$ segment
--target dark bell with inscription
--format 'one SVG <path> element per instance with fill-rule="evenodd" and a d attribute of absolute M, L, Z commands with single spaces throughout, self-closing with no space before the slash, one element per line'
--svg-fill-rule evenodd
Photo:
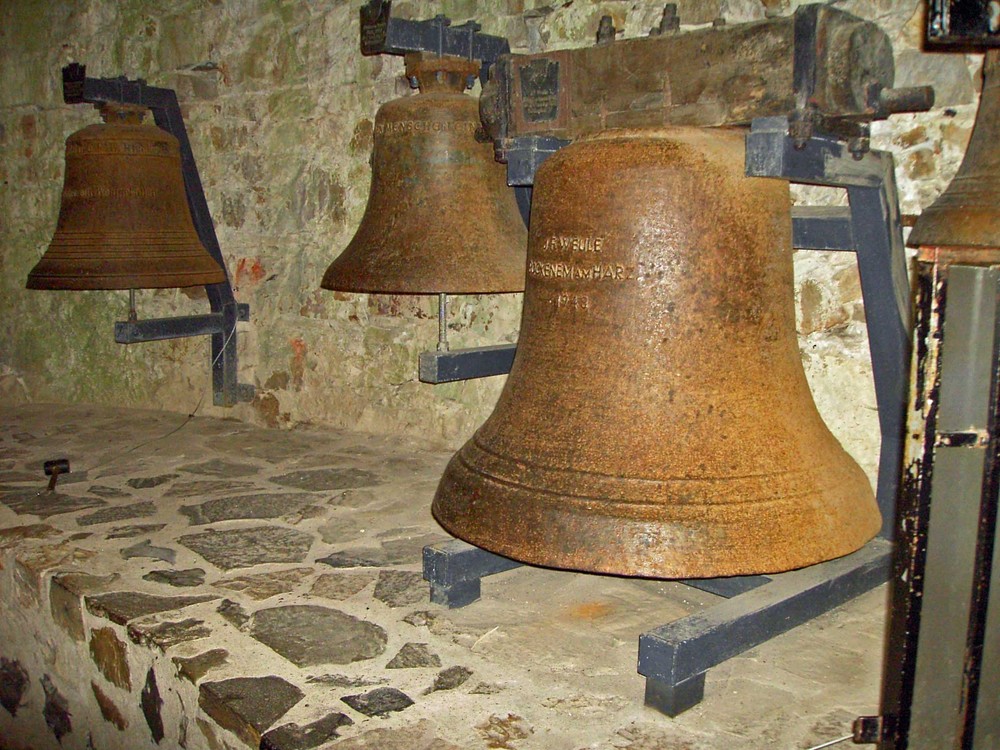
<path fill-rule="evenodd" d="M 57 227 L 50 245 L 28 276 L 27 289 L 80 290 L 182 287 L 224 282 L 226 272 L 208 253 L 195 231 L 185 192 L 177 138 L 158 127 L 141 123 L 147 108 L 108 103 L 101 108 L 105 124 L 92 124 L 70 135 L 66 143 L 66 170 Z"/>
<path fill-rule="evenodd" d="M 406 56 L 407 75 L 419 84 L 419 94 L 386 102 L 379 110 L 375 118 L 371 186 L 365 214 L 352 241 L 327 269 L 321 287 L 337 291 L 391 293 L 496 293 L 523 290 L 527 235 L 512 189 L 507 186 L 504 167 L 495 161 L 490 140 L 476 136 L 482 130 L 476 100 L 462 93 L 468 79 L 479 71 L 479 63 L 462 58 L 419 53 Z"/>
<path fill-rule="evenodd" d="M 662 578 L 709 577 L 776 572 L 805 566 L 856 551 L 880 529 L 880 517 L 867 477 L 830 432 L 817 411 L 802 368 L 795 329 L 789 188 L 785 181 L 745 177 L 742 131 L 673 128 L 612 131 L 579 140 L 550 157 L 537 172 L 533 199 L 522 324 L 514 365 L 493 414 L 450 461 L 433 501 L 433 514 L 449 532 L 479 547 L 531 564 L 595 572 Z"/>

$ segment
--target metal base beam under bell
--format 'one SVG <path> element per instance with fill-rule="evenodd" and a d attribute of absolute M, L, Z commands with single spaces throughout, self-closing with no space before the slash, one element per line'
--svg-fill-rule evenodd
<path fill-rule="evenodd" d="M 851 555 L 803 569 L 773 575 L 684 580 L 678 582 L 725 598 L 723 602 L 689 616 L 639 635 L 638 672 L 646 677 L 645 704 L 673 717 L 696 705 L 703 698 L 705 675 L 710 668 L 818 616 L 885 582 L 889 574 L 891 543 L 878 538 Z M 481 578 L 517 568 L 521 563 L 486 551 L 457 539 L 424 547 L 423 572 L 430 585 L 430 601 L 452 608 L 464 607 L 480 598 Z M 580 573 L 564 572 L 568 576 Z"/>

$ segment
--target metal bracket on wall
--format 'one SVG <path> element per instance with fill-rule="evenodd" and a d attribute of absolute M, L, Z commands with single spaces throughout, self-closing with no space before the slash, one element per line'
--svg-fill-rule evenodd
<path fill-rule="evenodd" d="M 382 54 L 404 55 L 409 52 L 428 51 L 441 55 L 451 55 L 481 61 L 480 80 L 485 84 L 488 78 L 489 67 L 502 55 L 511 52 L 507 38 L 480 33 L 481 25 L 472 20 L 458 26 L 451 26 L 451 20 L 442 14 L 432 19 L 420 21 L 391 17 L 391 0 L 370 0 L 360 8 L 360 45 L 362 54 L 367 56 Z"/>
<path fill-rule="evenodd" d="M 887 151 L 852 152 L 846 143 L 831 137 L 813 136 L 802 145 L 790 135 L 787 117 L 756 119 L 747 138 L 746 172 L 750 176 L 783 178 L 793 182 L 847 188 L 849 207 L 798 207 L 793 213 L 793 243 L 796 248 L 857 252 L 868 329 L 882 437 L 877 498 L 884 522 L 880 537 L 850 556 L 782 574 L 682 581 L 687 585 L 721 596 L 723 602 L 640 635 L 638 672 L 646 677 L 645 704 L 673 717 L 701 701 L 707 669 L 834 608 L 888 580 L 892 545 L 890 539 L 895 517 L 895 495 L 899 477 L 910 339 L 909 292 L 892 157 Z M 457 540 L 424 547 L 424 577 L 431 583 L 431 601 L 459 608 L 480 598 L 480 578 L 520 567 L 520 563 Z M 514 345 L 489 353 L 495 364 L 513 353 Z M 463 367 L 453 359 L 462 352 L 449 352 L 454 371 Z"/>
<path fill-rule="evenodd" d="M 185 192 L 195 228 L 204 247 L 226 272 L 225 282 L 205 286 L 212 313 L 203 315 L 119 322 L 115 323 L 115 341 L 124 344 L 205 335 L 211 335 L 213 403 L 218 406 L 231 406 L 254 399 L 254 386 L 237 382 L 237 321 L 249 321 L 249 305 L 236 302 L 207 203 L 176 95 L 172 89 L 148 86 L 142 79 L 130 80 L 124 77 L 109 79 L 87 78 L 85 65 L 72 63 L 62 69 L 64 101 L 68 104 L 119 102 L 144 106 L 152 111 L 155 124 L 175 137 L 179 141 Z"/>

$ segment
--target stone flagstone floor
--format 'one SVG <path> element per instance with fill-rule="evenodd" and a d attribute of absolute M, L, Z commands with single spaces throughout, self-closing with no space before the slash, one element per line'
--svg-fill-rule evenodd
<path fill-rule="evenodd" d="M 886 592 L 882 588 L 710 671 L 702 704 L 672 720 L 642 706 L 643 678 L 634 671 L 638 634 L 711 604 L 715 597 L 678 584 L 522 568 L 484 580 L 482 600 L 457 611 L 430 604 L 420 568 L 422 546 L 446 538 L 429 513 L 430 500 L 450 452 L 409 439 L 318 429 L 275 432 L 228 420 L 103 407 L 30 405 L 0 411 L 0 749 L 111 748 L 418 750 L 505 748 L 513 750 L 682 750 L 804 748 L 847 734 L 854 716 L 876 712 Z M 49 494 L 41 466 L 55 458 L 68 458 L 72 468 Z"/>

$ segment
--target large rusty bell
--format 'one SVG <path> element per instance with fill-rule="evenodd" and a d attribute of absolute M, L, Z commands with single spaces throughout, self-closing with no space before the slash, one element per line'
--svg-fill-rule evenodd
<path fill-rule="evenodd" d="M 341 291 L 389 293 L 497 293 L 523 290 L 527 234 L 512 191 L 506 184 L 504 167 L 495 161 L 491 141 L 476 137 L 481 128 L 477 102 L 463 93 L 468 78 L 478 72 L 478 63 L 463 58 L 414 54 L 406 56 L 406 74 L 419 83 L 419 94 L 386 102 L 375 116 L 371 187 L 364 217 L 352 241 L 327 269 L 321 287 Z"/>
<path fill-rule="evenodd" d="M 533 200 L 522 324 L 515 362 L 493 414 L 448 464 L 433 502 L 433 514 L 449 532 L 477 546 L 527 563 L 586 571 L 663 578 L 709 577 L 784 571 L 840 556 L 860 548 L 881 526 L 868 479 L 828 430 L 816 409 L 801 364 L 795 328 L 789 190 L 785 181 L 744 177 L 743 134 L 733 131 L 678 128 L 647 131 L 611 131 L 577 141 L 554 155 L 538 170 Z"/>
<path fill-rule="evenodd" d="M 1000 246 L 1000 50 L 986 52 L 983 65 L 983 85 L 977 117 L 965 155 L 956 175 L 936 201 L 923 211 L 908 238 L 908 244 L 915 247 L 967 247 L 963 262 L 972 262 L 970 254 L 988 247 L 994 251 L 984 256 L 984 262 L 995 263 L 995 250 Z"/>
<path fill-rule="evenodd" d="M 157 126 L 141 124 L 146 108 L 120 104 L 105 104 L 101 109 L 105 124 L 92 124 L 70 135 L 66 143 L 66 165 L 61 204 L 56 230 L 48 249 L 29 274 L 27 284 L 28 289 L 77 290 L 183 287 L 224 282 L 225 272 L 204 247 L 195 230 L 185 194 L 178 140 Z"/>

